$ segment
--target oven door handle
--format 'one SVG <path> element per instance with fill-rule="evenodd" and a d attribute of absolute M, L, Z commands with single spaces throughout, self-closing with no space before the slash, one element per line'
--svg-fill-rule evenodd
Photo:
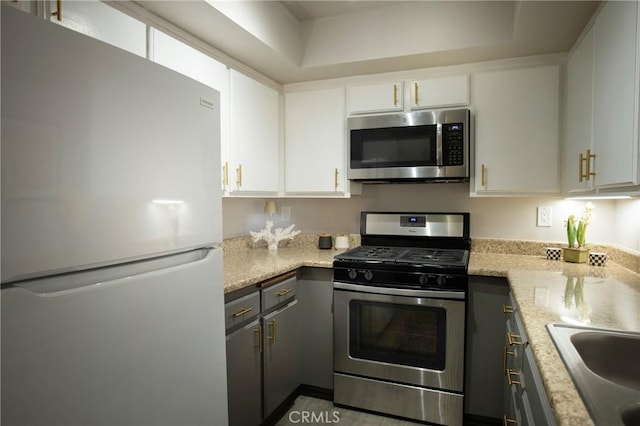
<path fill-rule="evenodd" d="M 347 290 L 368 293 L 387 295 L 391 295 L 415 297 L 422 297 L 446 299 L 466 300 L 465 291 L 449 291 L 445 290 L 441 291 L 431 290 L 419 290 L 399 288 L 395 288 L 371 286 L 334 282 L 333 285 L 335 289 Z"/>

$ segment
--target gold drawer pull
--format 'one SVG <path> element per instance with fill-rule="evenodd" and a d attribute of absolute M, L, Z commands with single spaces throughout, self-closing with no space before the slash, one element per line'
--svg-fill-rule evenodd
<path fill-rule="evenodd" d="M 592 154 L 590 149 L 586 149 L 586 171 L 585 176 L 586 180 L 590 180 L 590 177 L 596 175 L 596 173 L 591 171 L 591 161 L 592 157 L 595 161 L 596 155 Z"/>
<path fill-rule="evenodd" d="M 486 178 L 487 172 L 485 164 L 482 164 L 481 167 L 481 185 L 482 187 L 486 187 Z"/>
<path fill-rule="evenodd" d="M 517 421 L 509 418 L 505 415 L 503 415 L 503 426 L 516 425 L 517 425 Z"/>
<path fill-rule="evenodd" d="M 522 383 L 519 381 L 520 372 L 512 369 L 508 369 L 507 372 L 507 380 L 509 385 L 513 385 L 520 384 Z"/>
<path fill-rule="evenodd" d="M 514 311 L 514 310 L 513 306 L 505 304 L 503 304 L 503 313 L 513 313 Z"/>
<path fill-rule="evenodd" d="M 254 330 L 255 331 L 253 332 L 258 334 L 258 345 L 254 345 L 254 347 L 258 348 L 260 353 L 264 352 L 263 351 L 262 341 L 263 339 L 262 330 L 262 326 L 259 326 L 258 329 Z"/>
<path fill-rule="evenodd" d="M 226 188 L 228 186 L 229 178 L 229 169 L 228 162 L 225 162 L 224 166 L 222 168 L 223 172 L 223 176 L 222 178 L 223 182 L 223 186 Z"/>
<path fill-rule="evenodd" d="M 522 345 L 523 343 L 521 339 L 521 336 L 519 335 L 508 332 L 507 335 L 508 341 L 510 346 L 517 345 Z"/>
<path fill-rule="evenodd" d="M 242 185 L 242 166 L 240 163 L 236 169 L 237 176 L 236 183 L 236 184 L 239 189 Z"/>
<path fill-rule="evenodd" d="M 507 374 L 508 370 L 507 366 L 508 362 L 508 356 L 510 355 L 512 356 L 516 353 L 513 351 L 508 351 L 508 347 L 504 347 L 503 366 L 503 370 L 505 371 L 505 375 Z"/>
<path fill-rule="evenodd" d="M 590 149 L 586 149 L 586 156 L 581 153 L 579 155 L 579 182 L 583 182 L 585 180 L 589 181 L 591 177 L 596 175 L 596 173 L 591 171 L 591 161 L 592 157 L 595 161 L 596 155 L 592 154 Z M 586 170 L 583 174 L 584 169 L 583 166 L 583 162 L 585 165 Z"/>
<path fill-rule="evenodd" d="M 57 0 L 56 3 L 57 10 L 51 13 L 52 16 L 56 16 L 57 20 L 60 21 L 62 20 L 62 0 Z"/>
<path fill-rule="evenodd" d="M 241 310 L 233 314 L 232 316 L 235 318 L 242 316 L 251 311 L 253 309 L 250 307 L 246 307 Z"/>
<path fill-rule="evenodd" d="M 277 296 L 281 297 L 286 295 L 292 292 L 293 291 L 290 287 L 289 289 L 285 289 L 277 293 Z"/>
<path fill-rule="evenodd" d="M 270 325 L 272 329 L 272 335 L 267 337 L 269 338 L 268 339 L 272 340 L 272 344 L 275 344 L 276 342 L 276 321 L 274 320 L 270 323 L 267 324 Z"/>
<path fill-rule="evenodd" d="M 397 107 L 398 105 L 398 89 L 397 84 L 394 84 L 393 87 L 393 103 L 394 107 Z"/>

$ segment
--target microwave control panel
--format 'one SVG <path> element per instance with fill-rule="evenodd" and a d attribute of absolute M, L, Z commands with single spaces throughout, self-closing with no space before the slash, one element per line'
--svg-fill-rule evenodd
<path fill-rule="evenodd" d="M 464 165 L 464 146 L 463 123 L 450 123 L 442 125 L 443 150 L 444 162 L 444 166 L 460 166 Z"/>

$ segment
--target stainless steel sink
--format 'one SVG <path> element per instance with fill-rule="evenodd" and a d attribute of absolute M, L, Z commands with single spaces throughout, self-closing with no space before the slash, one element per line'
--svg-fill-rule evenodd
<path fill-rule="evenodd" d="M 554 323 L 546 326 L 582 398 L 596 425 L 640 425 L 640 333 L 611 330 Z"/>

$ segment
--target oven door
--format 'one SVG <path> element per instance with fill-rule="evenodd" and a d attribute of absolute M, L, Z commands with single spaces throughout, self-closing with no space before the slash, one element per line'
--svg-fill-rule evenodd
<path fill-rule="evenodd" d="M 334 368 L 336 373 L 349 374 L 458 392 L 463 392 L 464 372 L 465 309 L 464 292 L 410 290 L 364 286 L 334 282 Z"/>

